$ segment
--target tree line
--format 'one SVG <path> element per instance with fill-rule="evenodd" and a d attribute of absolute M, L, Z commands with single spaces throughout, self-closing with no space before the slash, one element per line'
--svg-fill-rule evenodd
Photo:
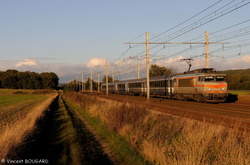
<path fill-rule="evenodd" d="M 58 76 L 54 73 L 53 72 L 49 72 L 37 73 L 28 71 L 24 72 L 20 72 L 16 70 L 9 70 L 5 71 L 1 71 L 0 74 L 0 88 L 17 89 L 56 89 L 58 85 L 59 81 L 59 80 Z"/>
<path fill-rule="evenodd" d="M 228 90 L 250 90 L 250 69 L 243 69 L 239 70 L 231 70 L 223 71 L 219 72 L 222 73 L 226 74 L 227 78 L 226 80 L 228 84 Z"/>

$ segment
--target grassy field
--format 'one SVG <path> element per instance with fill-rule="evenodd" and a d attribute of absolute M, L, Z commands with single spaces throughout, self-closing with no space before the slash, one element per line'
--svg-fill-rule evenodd
<path fill-rule="evenodd" d="M 229 90 L 229 93 L 236 95 L 250 95 L 250 90 Z"/>
<path fill-rule="evenodd" d="M 0 132 L 1 130 L 0 139 L 0 157 L 3 158 L 9 153 L 11 149 L 21 143 L 29 131 L 31 131 L 33 128 L 37 119 L 42 116 L 43 111 L 47 109 L 51 102 L 57 94 L 56 93 L 52 94 L 33 94 L 38 91 L 26 90 L 21 90 L 1 89 L 0 92 Z"/>
<path fill-rule="evenodd" d="M 32 94 L 33 90 L 21 90 L 1 89 L 0 92 L 0 129 L 6 125 L 10 125 L 13 121 L 15 121 L 23 117 L 28 113 L 30 109 L 40 102 L 45 100 L 45 99 L 49 97 L 43 94 Z"/>

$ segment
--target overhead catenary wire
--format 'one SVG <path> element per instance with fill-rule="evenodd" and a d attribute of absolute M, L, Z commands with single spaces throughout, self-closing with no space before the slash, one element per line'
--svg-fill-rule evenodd
<path fill-rule="evenodd" d="M 163 32 L 158 35 L 152 37 L 149 41 L 166 41 L 164 42 L 170 41 L 188 33 L 189 32 L 194 30 L 213 21 L 241 8 L 249 4 L 250 2 L 246 0 L 239 1 L 233 0 L 222 4 L 223 0 L 220 0 L 182 22 Z M 143 49 L 144 45 L 134 45 L 133 46 L 129 45 L 125 52 L 124 52 L 117 58 L 113 61 L 110 61 L 110 66 L 115 67 L 116 73 L 129 72 L 133 72 L 136 68 L 135 59 L 141 58 L 145 58 L 145 50 L 138 51 L 131 55 L 131 50 L 139 48 Z M 171 52 L 167 54 L 162 53 L 162 52 L 173 46 L 164 46 L 159 49 L 160 45 L 153 45 L 155 46 L 150 46 L 149 51 L 154 50 L 151 55 L 154 55 L 155 62 L 179 55 L 185 53 L 194 51 L 205 47 L 202 45 L 198 45 L 186 47 L 183 49 L 176 50 L 175 53 Z M 211 33 L 211 40 L 218 42 L 219 41 L 229 40 L 234 39 L 234 40 L 240 38 L 249 34 L 248 32 L 237 33 L 237 30 L 234 30 L 230 32 L 226 31 L 237 27 L 243 24 L 249 23 L 249 19 L 234 25 L 231 25 L 227 27 Z M 237 49 L 237 46 L 242 46 L 248 43 L 240 43 L 236 45 L 232 44 L 231 46 L 224 47 L 224 51 L 225 50 Z M 204 41 L 204 34 L 191 40 L 200 40 Z M 138 39 L 145 34 L 141 34 L 132 40 L 130 42 Z M 200 56 L 197 52 L 194 58 L 203 56 L 203 53 L 201 51 Z M 213 50 L 223 51 L 223 48 L 221 47 Z M 129 65 L 123 65 L 128 61 L 133 64 Z M 218 53 L 211 51 L 213 57 L 217 57 L 212 53 Z M 216 35 L 222 32 L 226 32 L 224 34 Z M 170 31 L 174 31 L 172 33 L 168 34 Z M 159 56 L 158 53 L 164 54 Z M 175 31 L 177 28 L 180 30 Z M 187 26 L 182 27 L 186 24 Z M 182 46 L 177 46 L 180 48 Z"/>
<path fill-rule="evenodd" d="M 163 40 L 163 38 L 165 42 L 172 40 L 187 33 L 196 29 L 199 27 L 200 27 L 221 17 L 226 15 L 238 9 L 239 9 L 244 6 L 248 5 L 250 2 L 242 1 L 236 4 L 234 4 L 225 9 L 224 8 L 233 3 L 236 0 L 232 0 L 234 1 L 231 1 L 225 5 L 221 7 L 215 11 L 209 14 L 197 21 L 189 25 L 174 33 L 171 33 L 171 35 L 166 36 L 157 40 L 158 41 Z M 149 51 L 155 48 L 159 47 L 159 45 L 157 45 L 150 47 Z M 139 53 L 136 55 L 134 56 L 139 56 L 145 53 L 145 51 L 141 51 L 143 52 Z M 223 9 L 225 10 L 222 10 Z M 221 10 L 223 11 L 220 11 Z"/>

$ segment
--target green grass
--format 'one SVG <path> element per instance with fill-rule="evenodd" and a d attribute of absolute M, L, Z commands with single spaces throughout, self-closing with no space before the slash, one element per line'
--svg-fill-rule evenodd
<path fill-rule="evenodd" d="M 250 94 L 250 90 L 229 90 L 229 94 L 230 93 L 234 95 L 243 95 Z"/>
<path fill-rule="evenodd" d="M 32 102 L 45 99 L 46 98 L 48 98 L 44 95 L 23 95 L 9 94 L 11 95 L 7 95 L 1 96 L 0 94 L 0 108 L 2 108 L 8 106 L 17 106 L 19 104 L 23 103 Z"/>
<path fill-rule="evenodd" d="M 4 125 L 9 124 L 13 122 L 18 120 L 20 118 L 24 117 L 32 107 L 45 100 L 45 99 L 49 97 L 45 95 L 37 95 L 31 94 L 32 90 L 25 90 L 19 91 L 21 90 L 5 89 L 0 89 L 0 128 Z"/>
<path fill-rule="evenodd" d="M 75 106 L 71 105 L 68 101 L 63 100 L 63 104 L 64 103 L 67 110 L 68 117 L 70 118 L 72 123 L 71 124 L 75 132 L 75 136 L 72 137 L 71 142 L 73 138 L 75 139 L 72 144 L 76 144 L 75 145 L 71 145 L 72 148 L 70 149 L 71 153 L 73 150 L 75 153 L 74 157 L 71 158 L 76 162 L 72 164 L 76 164 L 78 163 L 85 164 L 107 164 L 107 165 L 111 164 L 110 161 L 104 153 L 100 144 L 96 139 L 94 135 L 88 129 L 85 124 L 80 118 L 80 117 L 75 111 Z"/>
<path fill-rule="evenodd" d="M 31 101 L 43 100 L 48 97 L 44 96 L 46 95 L 39 95 L 31 94 L 32 91 L 30 90 L 20 90 L 4 89 L 0 89 L 0 109 L 7 106 L 18 106 L 18 104 Z M 19 92 L 21 93 L 18 93 Z M 18 94 L 15 94 L 16 93 Z"/>
<path fill-rule="evenodd" d="M 18 91 L 20 92 L 27 93 L 27 94 L 33 92 L 34 90 L 20 89 L 0 89 L 0 95 L 6 94 L 10 94 Z"/>
<path fill-rule="evenodd" d="M 54 159 L 56 159 L 55 163 L 62 164 L 75 164 L 79 163 L 81 158 L 81 154 L 80 152 L 81 150 L 79 142 L 77 133 L 74 127 L 73 126 L 73 122 L 61 98 L 61 97 L 55 101 L 52 107 L 53 109 L 53 123 L 54 129 L 53 133 L 55 134 L 54 137 L 56 137 L 56 143 L 54 147 L 57 148 L 61 148 L 58 152 L 58 157 Z"/>

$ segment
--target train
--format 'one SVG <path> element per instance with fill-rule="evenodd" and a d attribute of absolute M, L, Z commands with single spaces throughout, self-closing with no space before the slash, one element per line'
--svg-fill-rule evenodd
<path fill-rule="evenodd" d="M 163 97 L 171 99 L 184 100 L 193 100 L 199 102 L 215 102 L 213 103 L 225 102 L 228 96 L 226 77 L 226 75 L 218 72 L 213 68 L 202 68 L 178 74 L 158 76 L 156 77 L 150 77 L 150 96 L 154 96 Z M 146 84 L 146 78 L 139 78 L 141 79 L 136 79 L 114 82 L 108 82 L 108 93 L 119 94 L 133 95 L 140 96 L 138 95 L 146 96 L 147 92 Z M 101 85 L 101 91 L 106 92 L 106 85 L 105 83 Z"/>

